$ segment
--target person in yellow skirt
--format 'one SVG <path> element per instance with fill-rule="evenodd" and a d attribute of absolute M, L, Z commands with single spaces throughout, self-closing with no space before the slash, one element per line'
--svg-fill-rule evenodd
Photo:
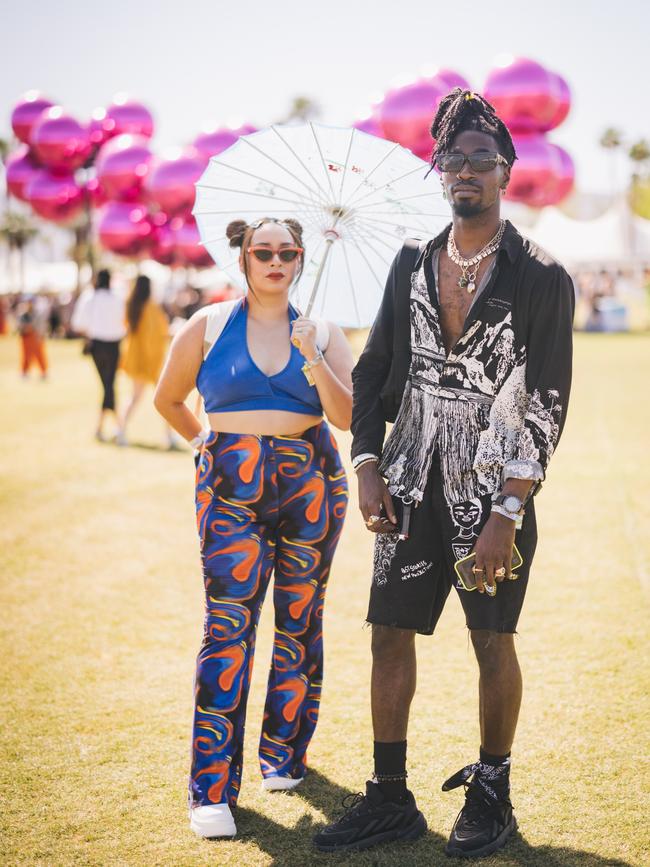
<path fill-rule="evenodd" d="M 122 418 L 121 426 L 117 436 L 117 442 L 121 445 L 128 445 L 126 433 L 127 425 L 136 407 L 140 402 L 148 384 L 155 385 L 159 377 L 168 347 L 169 329 L 168 319 L 162 309 L 151 297 L 151 280 L 145 275 L 138 275 L 127 302 L 126 313 L 127 335 L 119 367 L 132 379 L 133 389 L 131 398 Z M 169 449 L 175 449 L 177 444 L 170 427 L 166 426 Z"/>

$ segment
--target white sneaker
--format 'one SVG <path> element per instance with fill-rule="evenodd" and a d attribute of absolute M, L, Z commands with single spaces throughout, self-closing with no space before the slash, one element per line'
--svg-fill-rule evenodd
<path fill-rule="evenodd" d="M 195 806 L 190 809 L 190 827 L 193 832 L 202 838 L 234 837 L 236 833 L 236 826 L 230 809 L 227 804 Z"/>
<path fill-rule="evenodd" d="M 262 784 L 262 789 L 266 791 L 281 791 L 292 790 L 302 783 L 304 778 L 293 778 L 285 776 L 273 775 L 263 779 Z"/>

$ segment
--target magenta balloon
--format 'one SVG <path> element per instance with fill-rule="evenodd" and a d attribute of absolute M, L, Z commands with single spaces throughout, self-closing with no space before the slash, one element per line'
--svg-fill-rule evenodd
<path fill-rule="evenodd" d="M 126 133 L 151 138 L 154 130 L 153 118 L 149 110 L 142 103 L 125 97 L 119 96 L 114 98 L 113 103 L 106 108 L 106 123 L 112 135 L 118 135 Z"/>
<path fill-rule="evenodd" d="M 550 147 L 555 154 L 557 159 L 558 172 L 556 180 L 556 188 L 552 196 L 552 200 L 549 204 L 557 204 L 564 200 L 572 191 L 575 183 L 575 167 L 571 156 L 561 147 L 557 145 L 548 143 Z"/>
<path fill-rule="evenodd" d="M 54 174 L 46 169 L 39 169 L 26 186 L 25 190 L 27 199 L 35 212 L 43 218 L 59 223 L 66 223 L 74 219 L 82 211 L 84 202 L 82 189 L 76 182 L 72 175 Z"/>
<path fill-rule="evenodd" d="M 459 86 L 462 90 L 471 90 L 470 86 L 467 80 L 461 75 L 453 70 L 445 69 L 440 69 L 435 73 L 435 78 L 439 79 L 447 88 L 447 92 L 448 92 Z"/>
<path fill-rule="evenodd" d="M 98 208 L 102 206 L 107 202 L 107 198 L 97 177 L 93 176 L 87 180 L 84 187 L 86 195 L 90 205 L 95 208 Z"/>
<path fill-rule="evenodd" d="M 154 228 L 152 222 L 145 205 L 122 202 L 109 202 L 98 213 L 97 230 L 100 242 L 104 248 L 118 254 L 128 256 L 138 256 L 145 252 L 153 240 Z"/>
<path fill-rule="evenodd" d="M 379 121 L 386 137 L 417 153 L 421 153 L 432 147 L 432 140 L 429 132 L 432 121 L 441 99 L 445 96 L 448 90 L 441 80 L 434 78 L 420 81 L 388 92 L 378 109 Z"/>
<path fill-rule="evenodd" d="M 30 91 L 21 98 L 12 111 L 11 120 L 12 128 L 17 138 L 24 143 L 29 144 L 31 131 L 34 124 L 45 110 L 53 106 L 54 103 L 36 91 Z"/>
<path fill-rule="evenodd" d="M 165 223 L 155 228 L 153 243 L 149 254 L 151 258 L 163 265 L 171 266 L 175 263 L 176 257 L 176 243 L 174 230 L 173 228 L 174 220 Z"/>
<path fill-rule="evenodd" d="M 217 128 L 213 130 L 199 134 L 192 143 L 197 152 L 204 161 L 208 160 L 213 156 L 220 154 L 229 147 L 236 143 L 240 136 L 250 134 L 257 131 L 256 127 L 246 124 L 236 129 L 226 128 Z"/>
<path fill-rule="evenodd" d="M 200 237 L 197 225 L 194 220 L 190 217 L 174 227 L 173 230 L 175 241 L 175 246 L 180 262 L 197 268 L 208 267 L 214 265 L 213 259 L 204 247 L 200 245 Z"/>
<path fill-rule="evenodd" d="M 564 170 L 558 147 L 550 144 L 542 134 L 521 134 L 513 137 L 518 158 L 513 165 L 510 182 L 508 186 L 507 198 L 511 200 L 521 202 L 532 207 L 543 207 L 558 201 L 558 186 Z"/>
<path fill-rule="evenodd" d="M 100 147 L 111 138 L 116 135 L 116 125 L 115 121 L 107 116 L 106 109 L 102 108 L 96 108 L 93 112 L 88 125 L 89 136 L 91 143 L 94 147 Z"/>
<path fill-rule="evenodd" d="M 133 201 L 138 198 L 142 190 L 143 183 L 149 172 L 153 156 L 148 140 L 141 136 L 122 134 L 108 141 L 99 151 L 96 162 L 97 176 L 105 193 L 108 198 Z"/>
<path fill-rule="evenodd" d="M 154 165 L 145 181 L 145 190 L 150 199 L 168 214 L 175 215 L 181 212 L 191 210 L 195 197 L 195 189 L 194 185 L 203 172 L 205 163 L 199 156 L 182 155 L 176 159 L 164 160 Z"/>
<path fill-rule="evenodd" d="M 557 101 L 555 113 L 543 131 L 548 131 L 557 127 L 564 121 L 570 111 L 571 103 L 571 94 L 569 86 L 565 79 L 556 73 L 550 72 L 549 74 L 555 89 L 555 93 Z"/>
<path fill-rule="evenodd" d="M 59 105 L 45 110 L 32 128 L 30 142 L 39 161 L 54 171 L 66 173 L 80 167 L 87 159 L 91 151 L 91 146 L 88 129 L 82 126 L 76 119 L 65 113 Z"/>
<path fill-rule="evenodd" d="M 26 186 L 34 177 L 39 170 L 39 166 L 35 161 L 28 146 L 22 144 L 18 149 L 8 156 L 6 162 L 6 181 L 9 192 L 17 198 L 23 201 L 28 201 L 26 190 Z"/>
<path fill-rule="evenodd" d="M 384 138 L 384 133 L 379 121 L 375 116 L 371 115 L 371 116 L 356 122 L 352 126 L 358 130 L 380 138 Z"/>
<path fill-rule="evenodd" d="M 567 93 L 562 90 L 559 77 L 535 61 L 523 58 L 516 58 L 504 66 L 492 70 L 489 74 L 484 87 L 484 94 L 487 100 L 492 103 L 497 113 L 513 133 L 540 132 L 547 131 L 557 124 L 556 118 L 561 115 L 562 106 L 566 103 Z"/>

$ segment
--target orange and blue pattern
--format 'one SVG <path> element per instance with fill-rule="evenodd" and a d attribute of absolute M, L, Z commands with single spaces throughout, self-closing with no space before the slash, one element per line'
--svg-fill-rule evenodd
<path fill-rule="evenodd" d="M 326 585 L 347 508 L 348 490 L 336 443 L 324 421 L 298 437 L 211 433 L 197 466 L 196 507 L 206 598 L 204 637 L 197 661 L 190 797 L 193 805 L 224 803 L 236 805 L 241 781 L 245 716 L 259 615 L 270 578 L 274 574 L 275 637 L 259 751 L 262 774 L 301 777 L 306 773 L 307 750 L 317 723 L 323 672 L 322 618 Z"/>

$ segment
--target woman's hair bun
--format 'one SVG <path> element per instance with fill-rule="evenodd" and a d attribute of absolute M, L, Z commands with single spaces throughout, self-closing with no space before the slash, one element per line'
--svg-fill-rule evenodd
<path fill-rule="evenodd" d="M 302 244 L 303 227 L 296 219 L 290 218 L 283 221 L 284 224 L 291 229 L 295 233 Z"/>
<path fill-rule="evenodd" d="M 226 228 L 226 236 L 229 240 L 229 246 L 233 248 L 241 247 L 243 243 L 245 233 L 248 228 L 248 224 L 243 220 L 234 220 L 229 223 Z"/>

